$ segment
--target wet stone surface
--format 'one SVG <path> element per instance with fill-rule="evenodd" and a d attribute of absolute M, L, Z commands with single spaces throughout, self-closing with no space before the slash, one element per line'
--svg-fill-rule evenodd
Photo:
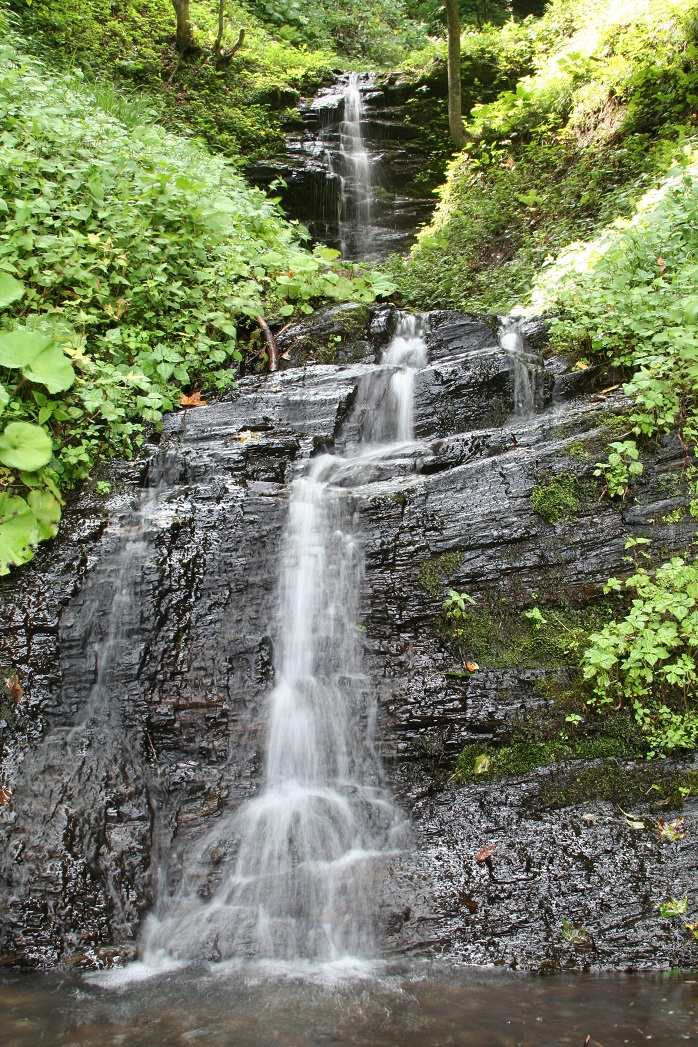
<path fill-rule="evenodd" d="M 105 502 L 85 490 L 67 510 L 60 538 L 40 548 L 34 561 L 5 579 L 0 614 L 1 665 L 15 668 L 26 692 L 17 724 L 4 729 L 2 783 L 13 795 L 0 810 L 0 953 L 8 966 L 99 965 L 134 955 L 141 923 L 159 891 L 173 889 L 185 874 L 209 895 L 226 852 L 197 861 L 196 842 L 215 828 L 216 820 L 259 788 L 267 697 L 274 683 L 278 573 L 291 481 L 318 450 L 350 447 L 364 421 L 354 411 L 358 388 L 387 341 L 395 317 L 381 308 L 350 316 L 320 315 L 319 342 L 341 321 L 345 364 L 312 363 L 313 325 L 287 333 L 288 369 L 268 378 L 246 378 L 225 398 L 204 408 L 174 414 L 138 464 L 112 467 L 114 494 Z M 531 594 L 558 595 L 580 604 L 598 599 L 607 576 L 621 568 L 627 535 L 646 534 L 662 549 L 684 549 L 691 537 L 689 525 L 663 525 L 660 518 L 675 505 L 661 481 L 680 472 L 681 449 L 669 441 L 647 460 L 636 500 L 621 510 L 590 497 L 571 521 L 552 526 L 532 511 L 531 494 L 539 477 L 571 470 L 585 483 L 607 434 L 604 424 L 627 406 L 620 394 L 600 394 L 604 376 L 571 376 L 559 359 L 540 365 L 534 416 L 513 418 L 515 363 L 497 344 L 494 320 L 439 313 L 428 319 L 429 366 L 415 378 L 415 429 L 423 444 L 388 464 L 374 482 L 346 492 L 367 564 L 361 599 L 366 674 L 379 696 L 377 735 L 388 781 L 413 825 L 413 848 L 393 861 L 384 883 L 385 952 L 449 952 L 466 960 L 535 969 L 668 967 L 696 962 L 678 921 L 660 921 L 654 905 L 672 895 L 679 897 L 696 881 L 696 802 L 685 805 L 687 835 L 674 845 L 631 827 L 615 805 L 599 800 L 554 809 L 542 797 L 554 767 L 504 781 L 459 787 L 447 781 L 463 744 L 505 739 L 512 723 L 547 707 L 537 686 L 545 668 L 497 668 L 464 677 L 437 620 L 446 586 L 485 602 L 504 601 L 511 616 L 531 604 Z M 425 590 L 425 566 L 441 563 L 448 553 L 451 569 Z M 588 931 L 584 941 L 565 941 L 563 919 Z M 485 844 L 495 847 L 491 869 L 474 857 Z M 538 349 L 545 328 L 529 328 L 529 350 Z M 581 443 L 593 449 L 586 461 L 569 453 Z"/>

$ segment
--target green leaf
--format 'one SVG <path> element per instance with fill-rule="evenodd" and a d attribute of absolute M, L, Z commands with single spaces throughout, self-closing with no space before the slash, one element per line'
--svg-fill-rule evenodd
<path fill-rule="evenodd" d="M 4 386 L 0 382 L 0 414 L 9 401 L 10 397 L 7 391 Z"/>
<path fill-rule="evenodd" d="M 53 452 L 51 438 L 40 426 L 25 422 L 11 422 L 0 436 L 0 462 L 10 468 L 28 472 L 33 472 L 41 468 L 49 462 Z"/>
<path fill-rule="evenodd" d="M 40 538 L 47 539 L 56 535 L 58 530 L 58 523 L 61 517 L 61 507 L 57 499 L 48 490 L 32 490 L 29 495 L 27 501 L 37 521 Z"/>
<path fill-rule="evenodd" d="M 29 365 L 45 350 L 54 342 L 50 336 L 23 328 L 17 328 L 0 336 L 0 366 L 16 368 Z"/>
<path fill-rule="evenodd" d="M 51 343 L 38 354 L 28 367 L 24 366 L 21 371 L 24 377 L 32 381 L 42 383 L 53 394 L 69 389 L 75 381 L 75 373 L 71 364 L 59 346 Z"/>
<path fill-rule="evenodd" d="M 18 281 L 8 274 L 0 272 L 0 308 L 5 308 L 15 301 L 23 297 L 25 293 L 25 289 L 22 283 Z"/>
<path fill-rule="evenodd" d="M 0 494 L 0 576 L 8 575 L 10 566 L 27 562 L 33 555 L 32 547 L 39 542 L 39 530 L 37 521 L 27 502 L 22 498 L 6 494 Z"/>

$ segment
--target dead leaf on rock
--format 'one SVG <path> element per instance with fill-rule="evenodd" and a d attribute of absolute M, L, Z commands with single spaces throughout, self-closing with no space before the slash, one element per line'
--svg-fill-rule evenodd
<path fill-rule="evenodd" d="M 191 407 L 205 406 L 207 402 L 202 400 L 200 391 L 195 391 L 190 396 L 182 395 L 180 399 L 180 405 L 186 408 Z"/>
<path fill-rule="evenodd" d="M 686 832 L 685 823 L 684 819 L 676 819 L 668 823 L 664 819 L 660 819 L 656 824 L 655 830 L 660 838 L 673 842 L 677 842 L 685 836 Z"/>
<path fill-rule="evenodd" d="M 469 672 L 473 673 L 479 670 L 479 664 L 472 662 L 466 662 L 466 668 Z"/>
<path fill-rule="evenodd" d="M 619 808 L 626 820 L 627 825 L 635 829 L 645 829 L 645 822 L 633 814 L 626 812 L 621 808 Z"/>
<path fill-rule="evenodd" d="M 12 795 L 11 791 L 4 788 L 5 787 L 0 786 L 0 806 L 4 806 L 10 799 Z"/>
<path fill-rule="evenodd" d="M 482 848 L 477 852 L 476 857 L 476 861 L 480 863 L 484 863 L 491 858 L 494 852 L 494 847 L 491 845 L 487 845 Z"/>
<path fill-rule="evenodd" d="M 249 430 L 238 432 L 238 434 L 234 438 L 240 442 L 244 443 L 251 439 L 256 440 L 260 439 L 260 435 Z"/>
<path fill-rule="evenodd" d="M 20 684 L 18 676 L 16 673 L 4 679 L 4 683 L 9 693 L 10 698 L 14 704 L 18 704 L 21 700 L 23 696 L 23 689 Z"/>
<path fill-rule="evenodd" d="M 582 815 L 582 820 L 583 820 L 589 823 L 592 823 L 599 819 L 601 816 L 592 814 L 587 813 L 587 814 Z"/>

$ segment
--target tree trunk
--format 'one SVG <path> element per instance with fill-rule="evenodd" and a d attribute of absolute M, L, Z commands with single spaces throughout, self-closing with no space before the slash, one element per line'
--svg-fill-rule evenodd
<path fill-rule="evenodd" d="M 177 23 L 176 38 L 176 45 L 179 52 L 183 54 L 193 49 L 193 37 L 190 16 L 190 0 L 172 0 L 173 6 L 175 10 Z"/>
<path fill-rule="evenodd" d="M 267 344 L 268 350 L 268 355 L 269 371 L 274 372 L 278 370 L 278 350 L 275 338 L 264 318 L 258 315 L 257 322 L 259 327 L 263 334 Z"/>
<path fill-rule="evenodd" d="M 221 54 L 221 48 L 224 29 L 225 0 L 219 0 L 218 9 L 218 31 L 214 46 L 214 54 L 216 58 L 219 58 Z"/>
<path fill-rule="evenodd" d="M 460 64 L 460 43 L 461 29 L 459 5 L 458 0 L 446 0 L 445 4 L 448 18 L 448 103 L 449 129 L 456 148 L 463 149 L 467 140 L 462 118 L 462 106 Z"/>

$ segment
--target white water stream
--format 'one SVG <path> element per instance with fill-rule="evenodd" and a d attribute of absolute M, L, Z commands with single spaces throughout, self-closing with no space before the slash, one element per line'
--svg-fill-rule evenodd
<path fill-rule="evenodd" d="M 370 482 L 377 466 L 413 441 L 413 380 L 415 369 L 427 363 L 419 317 L 403 317 L 382 361 L 363 382 L 357 411 L 365 410 L 370 420 L 353 449 L 344 457 L 326 454 L 312 460 L 303 475 L 293 482 L 287 533 L 282 555 L 277 681 L 270 700 L 263 785 L 258 795 L 217 828 L 216 834 L 237 841 L 237 853 L 212 900 L 205 903 L 185 887 L 149 924 L 145 946 L 146 961 L 164 953 L 178 959 L 198 956 L 333 960 L 348 956 L 368 957 L 375 951 L 380 885 L 387 858 L 405 844 L 405 820 L 383 787 L 380 763 L 374 748 L 375 699 L 361 669 L 362 660 L 359 603 L 364 561 L 352 528 L 351 489 Z"/>
<path fill-rule="evenodd" d="M 342 256 L 346 257 L 351 251 L 353 257 L 368 257 L 371 251 L 372 175 L 371 159 L 364 143 L 362 129 L 362 120 L 365 108 L 360 88 L 358 75 L 352 72 L 344 89 L 344 118 L 341 123 L 339 141 L 342 166 L 345 173 L 340 179 L 339 222 Z"/>
<path fill-rule="evenodd" d="M 539 357 L 526 352 L 526 344 L 515 318 L 506 318 L 498 333 L 498 339 L 500 346 L 512 359 L 514 366 L 514 417 L 527 418 L 534 414 L 544 390 L 545 372 Z"/>

